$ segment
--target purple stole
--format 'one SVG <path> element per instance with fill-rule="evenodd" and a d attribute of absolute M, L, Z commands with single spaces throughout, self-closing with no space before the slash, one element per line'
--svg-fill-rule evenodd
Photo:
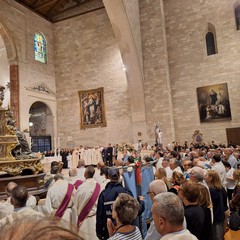
<path fill-rule="evenodd" d="M 74 186 L 72 184 L 68 184 L 68 187 L 67 192 L 61 204 L 57 210 L 55 214 L 55 217 L 57 217 L 61 218 L 63 215 L 70 201 L 72 193 L 74 189 Z"/>
<path fill-rule="evenodd" d="M 81 224 L 85 219 L 88 215 L 95 203 L 99 195 L 100 191 L 100 184 L 98 183 L 97 182 L 94 190 L 91 196 L 88 200 L 86 204 L 80 213 L 78 217 L 78 226 L 82 225 Z"/>
<path fill-rule="evenodd" d="M 76 190 L 78 189 L 78 187 L 84 182 L 81 180 L 75 180 L 77 181 L 73 184 Z"/>

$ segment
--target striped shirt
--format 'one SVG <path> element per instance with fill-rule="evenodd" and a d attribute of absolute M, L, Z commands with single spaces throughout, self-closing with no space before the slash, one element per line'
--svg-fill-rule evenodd
<path fill-rule="evenodd" d="M 109 240 L 142 240 L 142 237 L 140 232 L 138 228 L 139 227 L 133 226 L 135 227 L 134 230 L 129 232 L 123 233 L 118 232 L 113 235 L 113 236 L 108 239 Z"/>

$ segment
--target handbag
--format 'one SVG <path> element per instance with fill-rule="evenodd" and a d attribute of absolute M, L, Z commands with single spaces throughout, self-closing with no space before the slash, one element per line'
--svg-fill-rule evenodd
<path fill-rule="evenodd" d="M 231 214 L 229 218 L 229 228 L 232 230 L 236 231 L 240 230 L 240 214 L 239 216 L 238 212 Z"/>

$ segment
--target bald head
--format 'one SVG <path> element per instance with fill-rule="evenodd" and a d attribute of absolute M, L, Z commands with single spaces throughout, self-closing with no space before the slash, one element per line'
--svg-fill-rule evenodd
<path fill-rule="evenodd" d="M 78 168 L 86 166 L 85 165 L 85 160 L 81 159 L 78 161 Z"/>
<path fill-rule="evenodd" d="M 9 182 L 5 188 L 6 195 L 9 197 L 10 197 L 13 189 L 14 188 L 17 186 L 17 183 L 13 182 Z"/>
<path fill-rule="evenodd" d="M 69 170 L 69 177 L 73 177 L 77 176 L 77 168 L 75 167 L 71 167 Z"/>
<path fill-rule="evenodd" d="M 104 167 L 105 167 L 105 163 L 103 161 L 99 161 L 97 164 L 97 168 L 100 169 Z"/>
<path fill-rule="evenodd" d="M 115 165 L 116 167 L 120 167 L 123 166 L 124 162 L 120 159 L 119 159 L 115 161 Z"/>

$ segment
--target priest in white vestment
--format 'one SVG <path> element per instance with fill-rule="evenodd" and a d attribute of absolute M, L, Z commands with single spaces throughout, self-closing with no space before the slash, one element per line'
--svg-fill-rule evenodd
<path fill-rule="evenodd" d="M 56 174 L 54 178 L 55 182 L 52 187 L 50 187 L 47 193 L 46 199 L 44 204 L 39 206 L 39 211 L 40 211 L 47 215 L 54 216 L 64 199 L 67 193 L 68 189 L 68 185 L 69 183 L 65 180 L 63 180 L 63 175 L 59 174 Z M 73 204 L 73 196 L 75 192 L 75 190 L 74 190 L 71 196 L 71 198 L 65 211 L 62 217 L 62 219 L 66 220 L 66 221 L 71 223 L 72 215 L 72 210 L 71 208 Z"/>
<path fill-rule="evenodd" d="M 92 165 L 92 157 L 93 149 L 92 148 L 88 148 L 85 152 L 85 159 L 84 159 L 86 163 L 86 165 Z"/>
<path fill-rule="evenodd" d="M 11 202 L 11 193 L 14 187 L 15 188 L 17 185 L 17 183 L 13 182 L 9 182 L 6 187 L 5 190 L 6 194 L 8 197 L 6 201 L 2 202 L 0 202 L 0 219 L 1 219 L 5 217 L 11 213 L 14 212 L 14 207 Z M 26 207 L 33 208 L 36 206 L 37 202 L 36 197 L 31 195 L 27 197 Z"/>
<path fill-rule="evenodd" d="M 91 197 L 93 193 L 97 183 L 95 179 L 93 178 L 95 171 L 94 167 L 90 166 L 88 166 L 85 172 L 85 176 L 86 180 L 80 185 L 74 197 L 73 217 L 72 221 L 74 225 L 77 225 L 78 217 L 81 212 L 84 208 L 88 201 Z M 79 228 L 79 236 L 83 238 L 84 239 L 98 240 L 95 229 L 96 223 L 96 221 L 97 199 L 88 214 L 88 215 L 80 225 Z"/>
<path fill-rule="evenodd" d="M 96 165 L 99 163 L 97 162 L 103 161 L 101 152 L 100 151 L 98 147 L 95 147 L 95 149 L 93 149 L 92 154 L 92 165 Z"/>
<path fill-rule="evenodd" d="M 79 152 L 78 148 L 75 148 L 75 149 L 72 154 L 72 165 L 73 167 L 77 167 L 79 158 Z"/>
<path fill-rule="evenodd" d="M 78 161 L 77 171 L 78 173 L 77 172 L 78 179 L 83 180 L 81 181 L 85 180 L 85 175 L 84 177 L 85 169 L 85 160 L 81 159 Z"/>
<path fill-rule="evenodd" d="M 26 204 L 28 197 L 28 192 L 26 187 L 22 186 L 17 186 L 12 189 L 11 201 L 10 199 L 12 205 L 14 209 L 12 213 L 9 214 L 4 218 L 0 220 L 0 230 L 5 224 L 9 224 L 17 220 L 22 219 L 27 216 L 33 216 L 36 218 L 41 218 L 44 216 L 43 214 L 36 211 L 31 208 L 26 206 Z"/>

